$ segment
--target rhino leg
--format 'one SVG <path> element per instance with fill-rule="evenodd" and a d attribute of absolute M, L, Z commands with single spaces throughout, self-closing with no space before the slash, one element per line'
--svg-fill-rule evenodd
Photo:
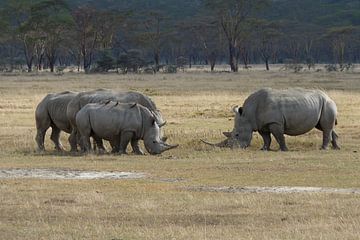
<path fill-rule="evenodd" d="M 83 152 L 88 153 L 92 152 L 90 137 L 89 135 L 83 135 L 85 136 L 81 136 L 80 142 L 81 140 L 83 147 Z"/>
<path fill-rule="evenodd" d="M 340 150 L 340 148 L 337 143 L 338 136 L 334 130 L 332 130 L 332 141 L 331 139 L 332 148 L 336 150 Z"/>
<path fill-rule="evenodd" d="M 48 112 L 43 109 L 38 111 L 36 111 L 36 116 L 35 114 L 37 133 L 35 139 L 37 143 L 38 147 L 38 151 L 45 151 L 44 142 L 46 132 L 50 126 L 51 124 L 51 120 L 47 113 Z"/>
<path fill-rule="evenodd" d="M 112 153 L 114 154 L 119 152 L 120 140 L 120 136 L 118 139 L 111 141 L 110 140 L 110 144 L 112 148 L 111 154 Z"/>
<path fill-rule="evenodd" d="M 37 129 L 37 132 L 35 140 L 36 140 L 38 147 L 38 151 L 45 151 L 44 142 L 44 140 L 46 132 L 47 129 Z"/>
<path fill-rule="evenodd" d="M 288 151 L 288 149 L 285 142 L 284 131 L 282 126 L 278 124 L 270 124 L 269 127 L 270 132 L 273 134 L 280 147 L 280 150 L 283 151 Z"/>
<path fill-rule="evenodd" d="M 133 137 L 133 132 L 127 131 L 120 133 L 120 136 L 121 134 L 120 141 L 119 154 L 126 154 L 126 150 L 129 143 Z"/>
<path fill-rule="evenodd" d="M 133 150 L 133 153 L 137 155 L 144 155 L 144 153 L 141 149 L 140 147 L 139 140 L 132 139 L 131 141 L 131 145 Z"/>
<path fill-rule="evenodd" d="M 331 128 L 330 130 L 323 130 L 323 142 L 321 148 L 322 150 L 326 150 L 330 141 L 332 133 L 332 132 Z"/>
<path fill-rule="evenodd" d="M 267 132 L 259 131 L 259 134 L 262 136 L 263 140 L 264 143 L 262 148 L 260 149 L 264 151 L 269 151 L 270 149 L 271 141 L 271 137 L 270 132 Z"/>
<path fill-rule="evenodd" d="M 95 153 L 97 148 L 100 155 L 101 154 L 102 154 L 106 152 L 105 147 L 104 147 L 102 139 L 96 136 L 92 136 L 93 138 L 93 149 Z"/>
<path fill-rule="evenodd" d="M 77 152 L 77 134 L 78 136 L 77 131 L 74 127 L 68 139 L 69 143 L 71 147 L 71 150 L 69 151 L 73 152 Z"/>
<path fill-rule="evenodd" d="M 60 141 L 60 134 L 61 130 L 57 127 L 53 125 L 52 128 L 52 132 L 50 138 L 54 143 L 55 145 L 55 149 L 58 151 L 64 151 L 64 149 Z"/>

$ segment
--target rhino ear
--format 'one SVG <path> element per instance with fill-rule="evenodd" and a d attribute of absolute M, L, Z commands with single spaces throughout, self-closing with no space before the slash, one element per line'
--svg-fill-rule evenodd
<path fill-rule="evenodd" d="M 226 136 L 228 138 L 232 137 L 231 136 L 231 132 L 223 132 L 224 136 Z"/>
<path fill-rule="evenodd" d="M 236 107 L 232 107 L 234 108 L 232 109 L 234 113 L 237 113 L 238 111 L 238 106 L 234 106 Z"/>
<path fill-rule="evenodd" d="M 233 111 L 236 115 L 238 112 L 241 116 L 243 112 L 243 108 L 241 107 L 235 106 L 234 108 L 233 106 Z"/>

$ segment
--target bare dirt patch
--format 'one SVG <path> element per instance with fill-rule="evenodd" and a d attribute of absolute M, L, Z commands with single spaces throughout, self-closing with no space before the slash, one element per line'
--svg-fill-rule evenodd
<path fill-rule="evenodd" d="M 212 192 L 216 192 L 239 193 L 328 193 L 349 194 L 360 194 L 360 189 L 350 188 L 336 188 L 314 187 L 291 187 L 287 186 L 269 187 L 218 187 L 201 186 L 197 187 L 191 187 L 186 189 L 191 191 Z"/>
<path fill-rule="evenodd" d="M 95 171 L 85 171 L 75 170 L 53 169 L 0 169 L 0 179 L 30 178 L 45 179 L 65 179 L 80 180 L 103 179 L 137 179 L 146 177 L 144 173 L 126 172 L 117 172 Z"/>

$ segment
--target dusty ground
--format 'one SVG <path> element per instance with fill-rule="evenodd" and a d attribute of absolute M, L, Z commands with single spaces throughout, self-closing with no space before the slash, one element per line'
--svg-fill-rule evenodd
<path fill-rule="evenodd" d="M 268 72 L 256 68 L 236 73 L 202 73 L 198 71 L 169 75 L 165 74 L 151 75 L 88 75 L 67 73 L 61 76 L 46 74 L 0 75 L 0 172 L 13 170 L 31 174 L 33 178 L 0 178 L 0 231 L 4 239 L 332 239 L 358 239 L 360 226 L 359 193 L 360 186 L 359 130 L 360 76 L 358 72 L 348 73 L 304 72 L 296 74 L 276 69 Z M 180 147 L 159 156 L 124 156 L 100 155 L 74 156 L 67 153 L 57 154 L 47 136 L 45 154 L 36 154 L 34 138 L 35 134 L 34 111 L 37 103 L 49 92 L 58 92 L 71 89 L 81 91 L 95 88 L 130 89 L 145 92 L 153 98 L 168 122 L 165 131 L 171 143 L 179 143 Z M 198 140 L 221 141 L 222 131 L 231 130 L 233 123 L 232 106 L 241 104 L 252 91 L 264 86 L 279 88 L 294 86 L 324 89 L 337 102 L 339 114 L 337 130 L 340 137 L 341 151 L 320 151 L 321 132 L 315 130 L 302 136 L 286 138 L 290 152 L 260 152 L 261 140 L 256 133 L 251 147 L 246 150 L 215 149 L 204 145 Z M 56 175 L 80 176 L 83 172 L 100 173 L 143 173 L 146 177 L 128 180 L 124 179 L 38 179 L 30 171 L 35 170 Z M 62 134 L 62 143 L 68 149 L 67 134 Z M 278 149 L 277 144 L 273 142 L 272 149 Z"/>

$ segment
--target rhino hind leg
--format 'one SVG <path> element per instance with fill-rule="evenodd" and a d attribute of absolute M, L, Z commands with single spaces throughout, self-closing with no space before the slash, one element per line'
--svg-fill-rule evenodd
<path fill-rule="evenodd" d="M 77 144 L 78 142 L 77 137 L 78 133 L 77 135 L 77 130 L 73 128 L 73 129 L 68 139 L 71 149 L 70 151 L 73 152 L 77 152 Z"/>
<path fill-rule="evenodd" d="M 105 147 L 104 147 L 102 139 L 97 136 L 94 135 L 92 136 L 93 140 L 93 149 L 95 153 L 98 148 L 98 153 L 101 154 L 105 153 L 106 151 Z"/>
<path fill-rule="evenodd" d="M 133 153 L 137 155 L 144 155 L 144 153 L 141 149 L 140 147 L 139 140 L 132 139 L 131 141 L 131 145 L 133 150 Z"/>
<path fill-rule="evenodd" d="M 93 151 L 91 145 L 90 136 L 88 135 L 82 135 L 80 139 L 80 143 L 81 142 L 83 147 L 82 152 L 87 153 L 92 153 Z"/>
<path fill-rule="evenodd" d="M 321 148 L 322 150 L 326 150 L 327 149 L 329 144 L 332 137 L 332 132 L 331 128 L 330 130 L 325 129 L 327 130 L 323 130 L 323 142 Z"/>
<path fill-rule="evenodd" d="M 40 152 L 45 151 L 44 142 L 46 131 L 48 129 L 37 129 L 37 133 L 35 139 L 37 143 L 38 147 L 38 151 Z"/>
<path fill-rule="evenodd" d="M 52 127 L 52 132 L 50 138 L 54 143 L 55 145 L 55 149 L 58 151 L 63 151 L 64 149 L 60 141 L 60 136 L 61 130 L 57 127 L 53 125 L 54 126 L 50 126 Z"/>
<path fill-rule="evenodd" d="M 332 130 L 332 141 L 331 139 L 332 148 L 336 150 L 340 150 L 340 148 L 337 143 L 338 136 L 334 130 Z"/>
<path fill-rule="evenodd" d="M 262 148 L 260 149 L 264 151 L 269 151 L 270 149 L 271 141 L 271 137 L 270 132 L 267 132 L 259 131 L 259 134 L 262 136 L 263 140 L 264 143 Z"/>
<path fill-rule="evenodd" d="M 284 131 L 282 126 L 278 124 L 273 124 L 269 125 L 270 132 L 273 134 L 280 147 L 280 150 L 283 151 L 288 151 L 288 149 L 286 145 L 285 140 Z"/>

